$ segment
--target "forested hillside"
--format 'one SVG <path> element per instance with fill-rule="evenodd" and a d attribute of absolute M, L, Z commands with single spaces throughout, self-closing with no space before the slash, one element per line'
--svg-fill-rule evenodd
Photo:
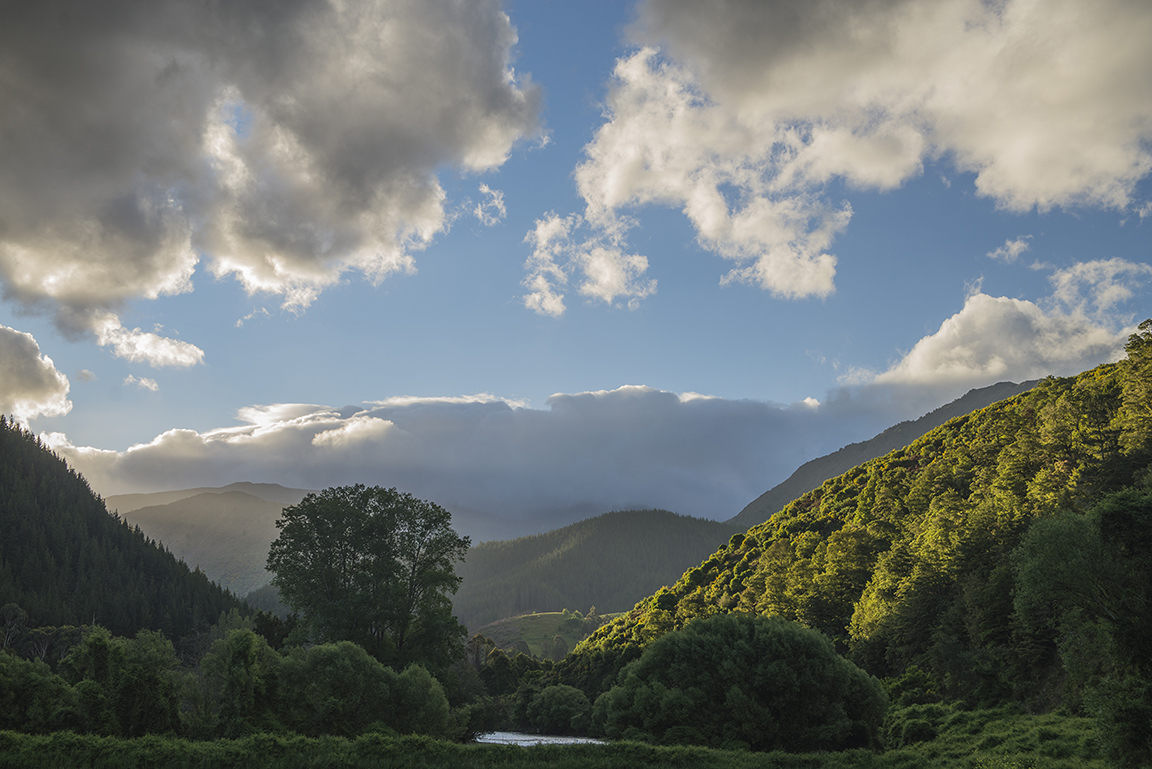
<path fill-rule="evenodd" d="M 790 502 L 821 485 L 824 481 L 846 472 L 856 466 L 908 445 L 931 430 L 954 418 L 1031 389 L 1038 383 L 1034 380 L 1022 383 L 1002 382 L 987 387 L 971 390 L 963 396 L 915 420 L 902 422 L 887 429 L 869 440 L 851 444 L 832 453 L 805 463 L 784 481 L 758 497 L 728 522 L 743 530 L 766 521 Z"/>
<path fill-rule="evenodd" d="M 792 502 L 769 521 L 733 538 L 709 558 L 589 637 L 557 669 L 560 680 L 594 693 L 607 689 L 617 671 L 657 637 L 701 617 L 733 611 L 777 615 L 822 631 L 844 652 L 876 676 L 903 678 L 916 697 L 984 703 L 1013 699 L 1032 708 L 1079 707 L 1078 697 L 1102 691 L 1100 681 L 1135 681 L 1136 700 L 1148 694 L 1152 665 L 1132 640 L 1152 624 L 1149 581 L 1152 576 L 1152 485 L 1147 485 L 1152 444 L 1152 322 L 1145 322 L 1127 344 L 1128 359 L 1069 378 L 1043 380 L 1033 390 L 944 424 L 907 447 L 848 471 Z"/>
<path fill-rule="evenodd" d="M 587 610 L 594 605 L 600 614 L 626 610 L 642 597 L 677 580 L 687 566 L 698 563 L 737 530 L 733 525 L 680 515 L 661 510 L 610 512 L 554 531 L 513 540 L 481 543 L 469 550 L 464 563 L 458 565 L 457 574 L 464 580 L 452 603 L 461 622 L 473 630 L 495 620 L 536 611 Z"/>
<path fill-rule="evenodd" d="M 0 416 L 0 606 L 15 603 L 26 613 L 29 626 L 74 626 L 99 624 L 118 635 L 133 636 L 141 629 L 158 630 L 176 639 L 216 620 L 222 612 L 242 605 L 235 597 L 176 559 L 171 553 L 146 538 L 140 530 L 110 514 L 85 481 L 27 431 Z"/>

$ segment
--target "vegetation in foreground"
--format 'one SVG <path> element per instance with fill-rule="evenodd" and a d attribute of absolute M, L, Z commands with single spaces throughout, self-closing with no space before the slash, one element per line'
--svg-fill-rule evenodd
<path fill-rule="evenodd" d="M 698 769 L 1107 769 L 1094 744 L 1091 719 L 1056 716 L 1025 716 L 1008 709 L 988 711 L 957 711 L 944 707 L 939 714 L 917 710 L 894 712 L 893 727 L 907 731 L 907 723 L 930 723 L 937 731 L 937 737 L 881 752 L 859 749 L 830 753 L 755 752 L 683 746 L 659 746 L 622 740 L 608 744 L 524 747 L 452 743 L 425 737 L 399 737 L 373 733 L 356 738 L 258 734 L 238 739 L 222 739 L 209 742 L 154 736 L 130 740 L 60 732 L 42 736 L 0 731 L 0 769 L 55 769 L 66 766 L 114 769 L 157 766 L 208 769 L 239 766 L 248 769 L 290 769 L 323 766 L 333 769 L 374 769 L 385 766 L 467 769 L 471 767 L 556 767 L 560 769 L 632 769 L 636 767 Z"/>

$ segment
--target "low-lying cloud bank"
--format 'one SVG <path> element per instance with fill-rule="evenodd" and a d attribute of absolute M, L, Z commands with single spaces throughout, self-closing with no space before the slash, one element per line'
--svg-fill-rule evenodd
<path fill-rule="evenodd" d="M 1043 373 L 1068 374 L 1120 356 L 1125 334 L 1115 334 L 1060 360 L 1037 358 L 1043 351 L 980 349 L 966 333 L 982 338 L 997 321 L 1008 327 L 1032 316 L 1015 302 L 979 296 L 891 369 L 867 382 L 837 389 L 820 402 L 810 399 L 789 405 L 668 392 L 643 386 L 552 396 L 541 410 L 486 394 L 446 398 L 400 398 L 338 409 L 312 404 L 279 404 L 241 409 L 238 425 L 201 432 L 176 428 L 122 452 L 74 446 L 59 432 L 44 437 L 104 494 L 221 485 L 242 479 L 310 488 L 356 483 L 397 486 L 458 512 L 508 521 L 546 520 L 561 525 L 588 514 L 635 507 L 659 507 L 697 516 L 726 519 L 807 460 L 868 437 L 899 421 L 915 418 L 975 387 L 1009 379 L 1019 381 Z M 954 365 L 962 356 L 942 352 L 948 346 L 968 351 L 971 376 L 934 380 L 932 365 Z M 974 325 L 966 320 L 986 300 L 1006 305 L 1007 311 Z"/>

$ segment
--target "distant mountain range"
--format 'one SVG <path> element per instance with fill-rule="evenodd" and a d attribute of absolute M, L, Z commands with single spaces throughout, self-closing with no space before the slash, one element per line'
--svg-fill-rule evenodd
<path fill-rule="evenodd" d="M 907 445 L 953 417 L 963 415 L 1032 388 L 1037 382 L 1004 383 L 974 390 L 915 421 L 901 422 L 867 441 L 853 444 L 802 465 L 787 480 L 761 495 L 731 520 L 719 522 L 654 510 L 615 512 L 587 518 L 547 533 L 475 544 L 457 570 L 464 580 L 453 604 L 462 622 L 472 628 L 516 614 L 596 608 L 602 613 L 625 610 L 658 588 L 675 582 L 685 570 L 724 544 L 732 534 L 768 520 L 786 504 L 857 465 Z M 191 566 L 241 596 L 267 584 L 270 576 L 264 569 L 269 546 L 278 534 L 274 524 L 284 506 L 298 503 L 309 491 L 276 485 L 241 482 L 222 487 L 109 496 L 105 504 Z M 495 524 L 468 513 L 453 518 L 456 531 L 473 536 L 500 530 Z"/>
<path fill-rule="evenodd" d="M 223 489 L 213 489 L 178 497 L 169 503 L 149 505 L 133 509 L 116 508 L 124 520 L 139 527 L 148 537 L 161 542 L 177 557 L 192 567 L 198 567 L 219 584 L 241 596 L 268 583 L 272 576 L 264 569 L 270 544 L 278 534 L 275 524 L 286 504 L 236 490 L 226 490 L 237 486 L 250 487 L 256 484 L 234 484 Z M 280 499 L 290 498 L 297 490 L 274 487 L 260 490 Z M 135 497 L 148 497 L 160 495 L 131 495 Z M 111 498 L 106 502 L 113 507 Z"/>
<path fill-rule="evenodd" d="M 150 493 L 138 493 L 108 496 L 104 501 L 109 511 L 117 511 L 122 515 L 142 508 L 166 505 L 192 497 L 207 494 L 220 494 L 232 492 L 240 492 L 270 503 L 277 503 L 282 507 L 299 503 L 311 490 L 286 488 L 277 484 L 238 482 L 222 487 L 207 487 Z"/>
<path fill-rule="evenodd" d="M 996 402 L 1030 390 L 1037 384 L 1038 379 L 1021 383 L 1002 382 L 986 387 L 972 390 L 960 398 L 945 405 L 916 420 L 902 422 L 884 431 L 870 440 L 851 444 L 835 452 L 805 463 L 787 479 L 758 497 L 728 522 L 744 530 L 766 521 L 795 499 L 858 465 L 909 445 L 922 436 L 951 419 L 986 407 Z"/>

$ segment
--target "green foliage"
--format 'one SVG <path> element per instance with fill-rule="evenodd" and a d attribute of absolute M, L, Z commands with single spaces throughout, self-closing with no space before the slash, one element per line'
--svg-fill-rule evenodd
<path fill-rule="evenodd" d="M 596 604 L 602 612 L 624 611 L 661 586 L 674 582 L 684 569 L 698 562 L 731 536 L 736 527 L 726 523 L 686 516 L 660 510 L 632 510 L 604 514 L 549 532 L 508 541 L 479 543 L 470 549 L 464 562 L 457 570 L 463 581 L 453 600 L 454 611 L 469 629 L 490 635 L 484 626 L 497 620 L 537 612 L 543 613 Z"/>
<path fill-rule="evenodd" d="M 403 734 L 420 734 L 441 737 L 446 734 L 449 724 L 449 704 L 441 685 L 429 672 L 419 665 L 410 665 L 397 676 L 393 694 L 393 701 L 396 715 L 390 726 Z"/>
<path fill-rule="evenodd" d="M 727 751 L 685 746 L 664 747 L 624 741 L 605 745 L 574 745 L 526 747 L 452 744 L 423 737 L 391 737 L 372 732 L 353 739 L 333 737 L 311 738 L 295 735 L 253 735 L 239 739 L 195 742 L 154 736 L 130 741 L 60 732 L 41 736 L 0 731 L 0 765 L 7 769 L 56 769 L 62 766 L 85 766 L 94 769 L 120 769 L 127 766 L 269 769 L 311 769 L 318 766 L 346 769 L 374 769 L 387 766 L 456 769 L 462 767 L 581 769 L 969 769 L 1105 769 L 1104 762 L 1079 743 L 1091 729 L 1090 725 L 1077 726 L 1074 719 L 1028 719 L 1030 727 L 1020 718 L 989 718 L 977 711 L 970 722 L 978 731 L 981 725 L 1002 742 L 988 751 L 975 746 L 985 738 L 979 732 L 969 733 L 966 726 L 945 728 L 938 740 L 880 754 L 867 750 L 803 754 Z"/>
<path fill-rule="evenodd" d="M 281 659 L 270 647 L 263 637 L 248 629 L 233 629 L 225 637 L 215 641 L 200 663 L 201 680 L 204 684 L 202 697 L 196 698 L 195 719 L 189 718 L 192 731 L 207 736 L 236 737 L 251 733 L 276 730 L 278 723 L 275 713 L 278 701 L 278 678 Z"/>
<path fill-rule="evenodd" d="M 663 635 L 622 671 L 617 685 L 596 700 L 595 716 L 609 737 L 759 750 L 815 751 L 874 746 L 887 708 L 887 698 L 878 681 L 838 655 L 823 635 L 780 618 L 733 614 L 695 621 L 682 630 Z"/>
<path fill-rule="evenodd" d="M 273 581 L 285 602 L 298 612 L 322 641 L 355 641 L 384 663 L 400 665 L 416 660 L 442 670 L 448 666 L 465 631 L 452 615 L 448 595 L 456 590 L 461 580 L 453 573 L 453 563 L 462 558 L 470 541 L 451 530 L 451 513 L 438 506 L 393 489 L 359 485 L 327 489 L 305 497 L 298 505 L 287 507 L 277 525 L 281 533 L 270 548 L 267 568 L 276 574 Z"/>
<path fill-rule="evenodd" d="M 1152 450 L 1152 318 L 1141 323 L 1137 333 L 1130 336 L 1126 347 L 1127 358 L 1124 364 L 1127 370 L 1123 390 L 1124 410 L 1117 421 L 1122 431 L 1120 442 L 1125 452 L 1145 459 Z"/>
<path fill-rule="evenodd" d="M 538 733 L 554 735 L 581 734 L 586 733 L 591 724 L 591 716 L 592 706 L 583 692 L 573 687 L 565 685 L 555 685 L 544 688 L 533 700 L 526 710 L 529 722 Z"/>
<path fill-rule="evenodd" d="M 84 639 L 61 664 L 62 677 L 74 685 L 81 699 L 80 707 L 85 729 L 127 737 L 176 732 L 180 728 L 179 710 L 178 661 L 171 642 L 155 631 L 140 631 L 134 639 L 113 637 L 106 629 L 98 627 L 91 630 Z"/>
<path fill-rule="evenodd" d="M 1093 719 L 1052 714 L 1037 716 L 1022 713 L 1019 708 L 1010 705 L 992 709 L 965 710 L 954 703 L 938 703 L 890 709 L 884 728 L 887 755 L 903 754 L 917 759 L 909 766 L 952 765 L 1006 769 L 1061 766 L 1103 766 L 1103 757 L 1097 743 Z"/>
<path fill-rule="evenodd" d="M 1111 493 L 1084 515 L 1067 514 L 1036 522 L 1015 554 L 1018 576 L 1015 600 L 1019 624 L 1034 634 L 1045 631 L 1059 638 L 1060 658 L 1070 677 L 1065 686 L 1097 716 L 1101 743 L 1116 766 L 1146 766 L 1152 764 L 1152 654 L 1148 640 L 1152 631 L 1152 486 Z"/>
<path fill-rule="evenodd" d="M 37 733 L 43 733 L 64 729 L 76 728 L 79 724 L 78 704 L 76 695 L 63 680 L 51 672 L 48 665 L 40 660 L 32 661 L 21 659 L 8 652 L 0 651 L 0 729 Z"/>
<path fill-rule="evenodd" d="M 158 630 L 174 640 L 210 623 L 221 611 L 241 606 L 235 597 L 173 557 L 171 553 L 109 513 L 84 480 L 26 430 L 0 416 L 0 605 L 17 604 L 27 615 L 27 629 L 77 627 L 98 622 L 118 635 L 132 636 L 142 629 Z M 52 638 L 24 639 L 40 648 L 31 654 L 46 659 L 54 655 Z"/>
<path fill-rule="evenodd" d="M 344 641 L 336 643 L 318 645 L 305 650 L 298 648 L 291 649 L 280 663 L 279 685 L 282 693 L 283 722 L 290 730 L 309 736 L 328 734 L 352 736 L 383 727 L 396 719 L 396 707 L 391 696 L 396 687 L 396 674 L 354 643 Z"/>

